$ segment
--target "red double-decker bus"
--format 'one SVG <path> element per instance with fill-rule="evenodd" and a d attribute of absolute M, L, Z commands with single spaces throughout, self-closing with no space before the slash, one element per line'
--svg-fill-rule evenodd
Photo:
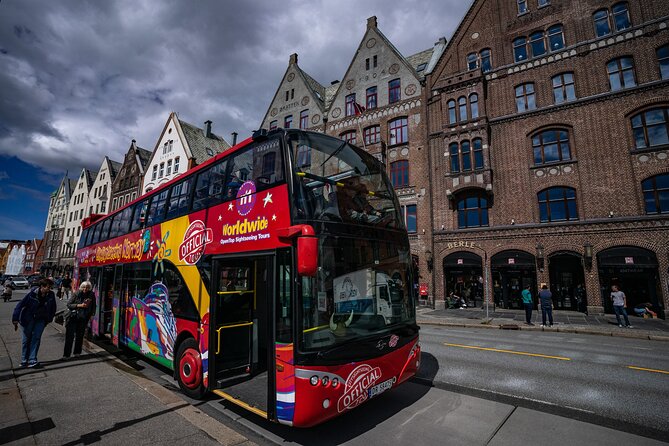
<path fill-rule="evenodd" d="M 98 300 L 97 313 L 92 320 L 92 331 L 170 368 L 184 393 L 200 399 L 208 390 L 265 418 L 292 426 L 312 426 L 349 410 L 414 376 L 418 368 L 420 353 L 412 287 L 410 247 L 398 200 L 378 159 L 341 140 L 317 133 L 281 129 L 261 132 L 100 220 L 89 220 L 81 236 L 75 271 L 78 280 L 91 280 Z"/>

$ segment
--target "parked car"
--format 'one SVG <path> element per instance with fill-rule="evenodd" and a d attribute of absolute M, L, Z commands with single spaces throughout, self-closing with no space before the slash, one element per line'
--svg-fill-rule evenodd
<path fill-rule="evenodd" d="M 27 289 L 31 286 L 30 285 L 28 281 L 25 277 L 19 276 L 15 276 L 11 278 L 11 280 L 14 286 L 14 288 L 19 289 Z"/>
<path fill-rule="evenodd" d="M 33 286 L 37 286 L 37 282 L 43 278 L 43 276 L 39 274 L 35 274 L 28 276 L 27 279 L 31 287 Z"/>

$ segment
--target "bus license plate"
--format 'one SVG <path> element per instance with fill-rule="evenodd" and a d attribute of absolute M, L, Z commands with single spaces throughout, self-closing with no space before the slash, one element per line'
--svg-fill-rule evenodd
<path fill-rule="evenodd" d="M 372 398 L 378 395 L 391 388 L 396 380 L 395 376 L 392 378 L 387 380 L 383 382 L 368 389 L 368 398 Z"/>

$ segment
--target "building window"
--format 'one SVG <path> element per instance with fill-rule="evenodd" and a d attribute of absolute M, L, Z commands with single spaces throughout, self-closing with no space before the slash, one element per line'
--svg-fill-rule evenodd
<path fill-rule="evenodd" d="M 408 205 L 402 207 L 403 215 L 408 234 L 409 233 L 417 233 L 417 205 Z"/>
<path fill-rule="evenodd" d="M 484 165 L 483 160 L 483 154 L 482 141 L 480 138 L 476 138 L 471 142 L 467 140 L 460 142 L 460 144 L 454 142 L 449 145 L 450 163 L 450 169 L 452 173 L 466 172 L 483 169 Z"/>
<path fill-rule="evenodd" d="M 293 119 L 292 115 L 289 115 L 284 118 L 284 127 L 285 129 L 289 129 L 292 127 L 292 123 Z"/>
<path fill-rule="evenodd" d="M 300 144 L 297 149 L 297 168 L 310 168 L 311 164 L 311 147 L 305 144 Z"/>
<path fill-rule="evenodd" d="M 547 163 L 571 160 L 571 153 L 569 143 L 568 133 L 566 130 L 552 129 L 536 134 L 532 139 L 532 144 L 534 155 L 534 161 L 535 165 L 539 165 Z"/>
<path fill-rule="evenodd" d="M 409 162 L 406 160 L 402 160 L 395 162 L 391 163 L 391 180 L 393 187 L 397 188 L 401 187 L 405 187 L 409 185 Z"/>
<path fill-rule="evenodd" d="M 488 226 L 488 201 L 484 194 L 480 192 L 476 192 L 474 193 L 465 193 L 457 199 L 458 228 L 462 229 L 467 228 Z"/>
<path fill-rule="evenodd" d="M 408 141 L 408 118 L 398 118 L 389 122 L 389 141 L 390 145 L 405 143 Z"/>
<path fill-rule="evenodd" d="M 593 20 L 595 29 L 595 33 L 596 37 L 604 36 L 610 34 L 611 30 L 609 21 L 608 10 L 606 9 L 596 11 L 593 15 Z"/>
<path fill-rule="evenodd" d="M 365 69 L 368 70 L 370 69 L 370 59 L 368 58 L 366 58 L 365 63 Z"/>
<path fill-rule="evenodd" d="M 538 0 L 538 7 L 542 7 L 550 5 L 550 0 Z"/>
<path fill-rule="evenodd" d="M 400 79 L 394 79 L 389 82 L 389 103 L 391 104 L 397 102 L 401 100 L 401 86 Z"/>
<path fill-rule="evenodd" d="M 180 157 L 176 157 L 174 160 L 174 163 L 173 170 L 175 174 L 178 173 L 179 169 L 179 165 Z"/>
<path fill-rule="evenodd" d="M 464 121 L 468 120 L 467 107 L 467 103 L 466 99 L 463 95 L 462 97 L 458 98 L 458 107 L 459 119 L 460 121 Z"/>
<path fill-rule="evenodd" d="M 576 206 L 576 196 L 575 189 L 567 187 L 554 187 L 544 190 L 538 194 L 540 217 L 540 222 L 549 222 L 579 220 Z"/>
<path fill-rule="evenodd" d="M 565 102 L 572 101 L 576 99 L 573 75 L 573 73 L 562 73 L 552 78 L 552 82 L 555 104 L 560 104 Z"/>
<path fill-rule="evenodd" d="M 607 65 L 607 70 L 609 78 L 611 90 L 614 91 L 620 90 L 626 88 L 634 87 L 636 84 L 634 72 L 634 65 L 632 57 L 621 57 L 610 61 Z"/>
<path fill-rule="evenodd" d="M 274 121 L 271 121 L 270 124 L 269 129 L 270 131 L 273 130 L 277 129 L 278 123 L 275 119 Z"/>
<path fill-rule="evenodd" d="M 158 166 L 156 165 L 154 165 L 152 171 L 152 175 L 151 179 L 153 180 L 156 180 L 157 176 Z"/>
<path fill-rule="evenodd" d="M 478 68 L 478 57 L 477 53 L 469 53 L 467 56 L 467 66 L 468 70 L 473 70 Z"/>
<path fill-rule="evenodd" d="M 168 160 L 167 163 L 166 170 L 166 174 L 167 176 L 171 175 L 172 171 L 172 160 Z"/>
<path fill-rule="evenodd" d="M 102 201 L 101 204 L 101 205 L 100 209 L 101 213 L 105 213 L 106 211 L 106 201 Z"/>
<path fill-rule="evenodd" d="M 522 112 L 535 109 L 536 108 L 534 87 L 533 83 L 528 83 L 519 85 L 515 89 L 515 94 L 517 109 L 518 112 Z"/>
<path fill-rule="evenodd" d="M 356 97 L 355 93 L 351 94 L 350 94 L 345 97 L 345 116 L 354 116 L 355 114 L 355 103 Z"/>
<path fill-rule="evenodd" d="M 612 8 L 612 12 L 614 27 L 617 32 L 627 29 L 631 27 L 631 22 L 629 14 L 627 2 L 616 3 Z"/>
<path fill-rule="evenodd" d="M 457 122 L 456 113 L 456 105 L 455 100 L 450 99 L 447 104 L 448 108 L 449 124 L 454 124 Z"/>
<path fill-rule="evenodd" d="M 352 130 L 342 133 L 340 136 L 341 139 L 351 144 L 355 145 L 356 143 L 356 130 Z"/>
<path fill-rule="evenodd" d="M 376 86 L 372 87 L 371 87 L 366 90 L 366 109 L 373 109 L 377 108 L 377 87 Z"/>
<path fill-rule="evenodd" d="M 523 14 L 528 12 L 527 1 L 528 0 L 517 0 L 518 14 Z"/>
<path fill-rule="evenodd" d="M 550 51 L 555 51 L 564 48 L 565 44 L 564 36 L 563 31 L 563 26 L 559 24 L 548 28 L 548 46 Z"/>
<path fill-rule="evenodd" d="M 635 142 L 635 149 L 641 149 L 650 148 L 669 144 L 669 108 L 656 108 L 645 111 L 633 116 L 631 119 L 632 128 Z"/>
<path fill-rule="evenodd" d="M 543 31 L 538 31 L 530 35 L 529 41 L 532 54 L 532 57 L 537 57 L 542 55 L 546 53 L 546 51 Z"/>
<path fill-rule="evenodd" d="M 491 50 L 489 49 L 483 49 L 480 53 L 480 66 L 483 73 L 485 73 L 491 71 L 492 67 L 491 58 Z"/>
<path fill-rule="evenodd" d="M 514 59 L 516 62 L 523 61 L 527 59 L 527 55 L 526 38 L 524 37 L 519 37 L 514 40 L 513 43 Z"/>
<path fill-rule="evenodd" d="M 478 102 L 478 96 L 476 93 L 472 93 L 469 97 L 471 116 L 472 119 L 476 119 L 479 117 Z"/>
<path fill-rule="evenodd" d="M 483 169 L 484 166 L 482 140 L 481 138 L 476 138 L 472 140 L 472 145 L 474 160 L 474 169 L 477 170 Z"/>
<path fill-rule="evenodd" d="M 380 142 L 380 126 L 378 125 L 365 128 L 363 132 L 364 136 L 364 140 L 365 144 L 374 144 Z"/>
<path fill-rule="evenodd" d="M 642 181 L 642 188 L 644 199 L 646 214 L 664 214 L 669 213 L 669 174 L 661 174 Z"/>
<path fill-rule="evenodd" d="M 377 66 L 377 55 L 374 55 L 373 58 L 373 68 L 376 68 Z"/>
<path fill-rule="evenodd" d="M 309 116 L 308 109 L 300 112 L 300 129 L 305 129 L 308 127 L 309 121 Z"/>
<path fill-rule="evenodd" d="M 162 178 L 164 175 L 165 162 L 161 162 L 159 166 L 159 169 L 158 178 Z"/>
<path fill-rule="evenodd" d="M 662 79 L 669 79 L 669 45 L 664 45 L 656 50 L 656 52 L 660 69 L 660 75 Z"/>

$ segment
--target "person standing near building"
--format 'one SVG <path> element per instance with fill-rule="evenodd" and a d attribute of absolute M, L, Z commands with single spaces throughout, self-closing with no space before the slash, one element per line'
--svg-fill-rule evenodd
<path fill-rule="evenodd" d="M 525 310 L 526 321 L 526 325 L 534 326 L 535 325 L 531 322 L 533 306 L 533 302 L 532 295 L 530 290 L 531 286 L 527 285 L 523 290 L 521 294 L 522 300 Z"/>
<path fill-rule="evenodd" d="M 61 294 L 60 299 L 62 300 L 64 297 L 67 301 L 71 298 L 72 286 L 72 280 L 68 272 L 65 277 L 65 278 L 62 279 L 61 284 L 61 290 L 60 288 Z"/>
<path fill-rule="evenodd" d="M 73 342 L 74 344 L 74 355 L 77 356 L 81 354 L 84 334 L 90 318 L 95 310 L 95 296 L 92 290 L 92 284 L 88 280 L 81 283 L 79 291 L 75 293 L 67 303 L 67 307 L 69 311 L 65 318 L 65 323 L 66 331 L 63 357 L 63 361 L 69 358 L 72 352 Z"/>
<path fill-rule="evenodd" d="M 553 327 L 553 320 L 552 311 L 553 305 L 552 298 L 552 294 L 548 287 L 546 283 L 541 283 L 541 289 L 538 294 L 542 313 L 542 326 L 545 327 L 547 318 L 548 316 L 549 326 Z"/>
<path fill-rule="evenodd" d="M 55 296 L 52 290 L 53 282 L 47 279 L 43 279 L 39 281 L 38 287 L 33 288 L 16 306 L 13 313 L 12 320 L 16 331 L 19 323 L 23 329 L 21 367 L 34 367 L 39 365 L 37 358 L 43 331 L 46 325 L 52 321 L 56 312 L 56 303 Z"/>
<path fill-rule="evenodd" d="M 623 327 L 620 316 L 621 314 L 624 316 L 625 326 L 628 328 L 633 328 L 630 324 L 626 310 L 626 296 L 624 292 L 620 291 L 618 285 L 612 285 L 612 291 L 610 296 L 613 304 L 613 307 L 619 327 Z"/>

